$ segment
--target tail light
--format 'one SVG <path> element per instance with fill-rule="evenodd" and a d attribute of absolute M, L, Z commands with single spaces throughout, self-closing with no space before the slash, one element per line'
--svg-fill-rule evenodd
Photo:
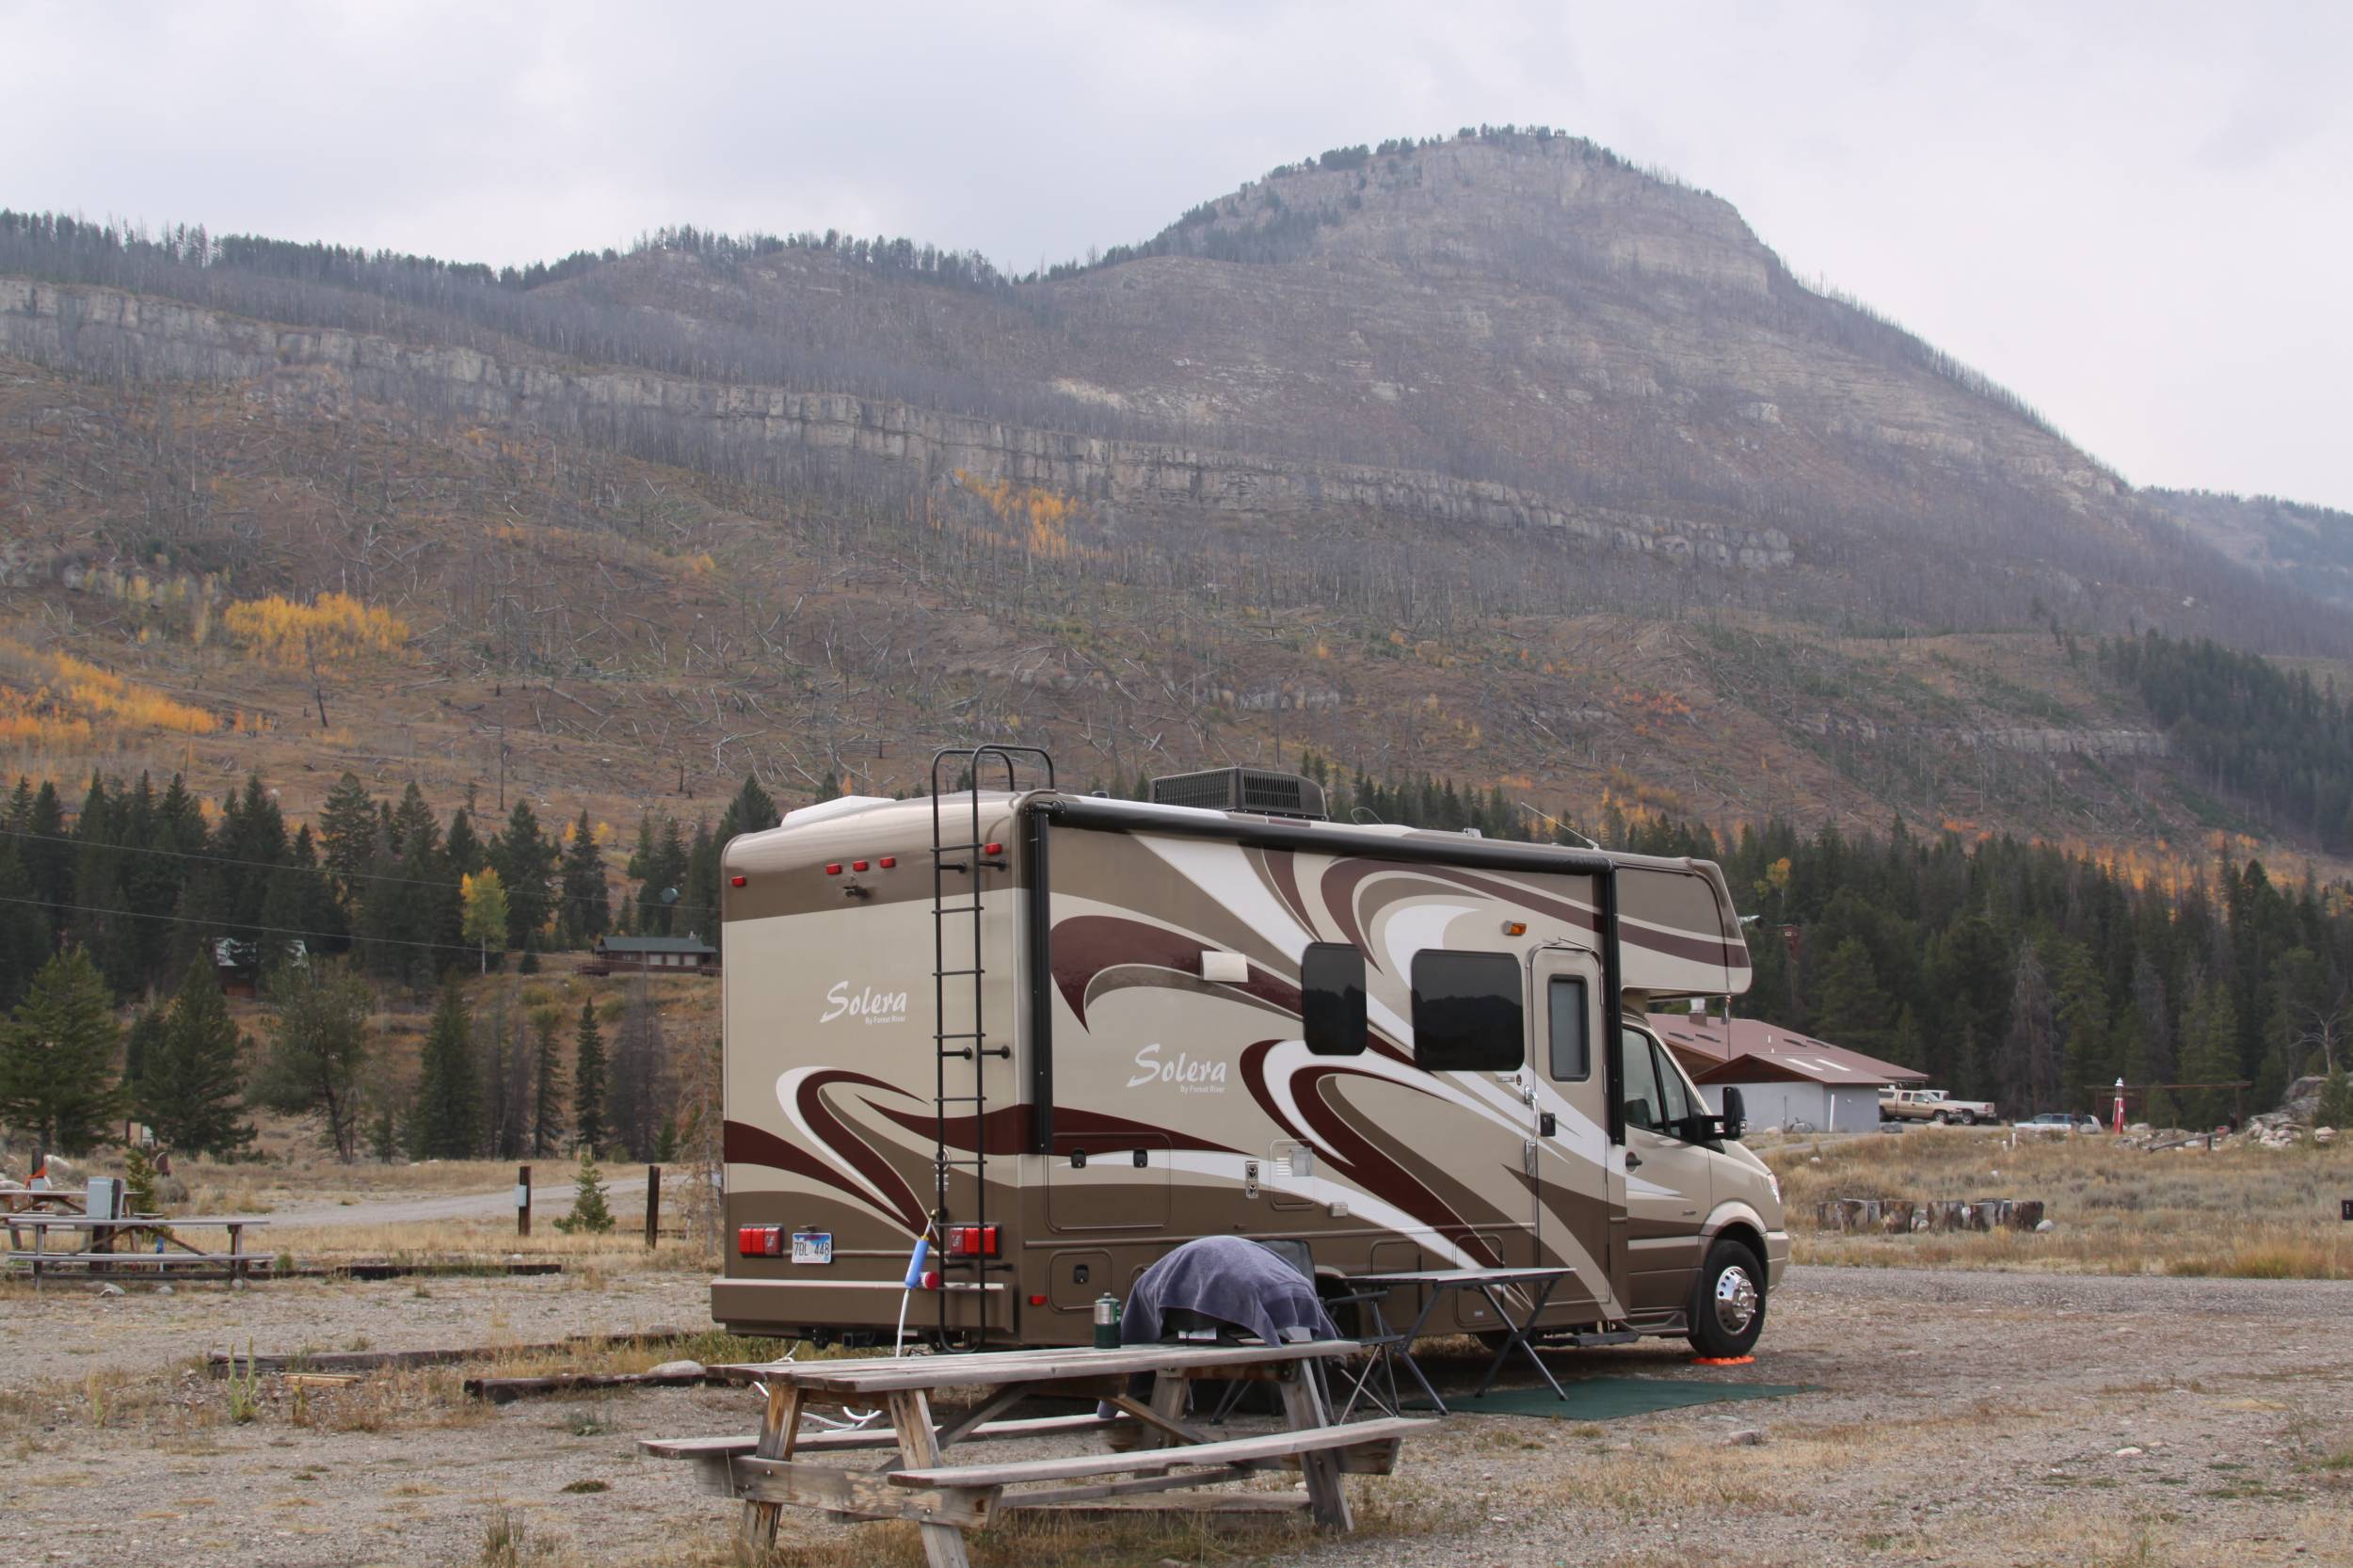
<path fill-rule="evenodd" d="M 783 1256 L 783 1229 L 776 1225 L 751 1225 L 738 1228 L 739 1256 L 746 1257 L 771 1257 Z"/>
<path fill-rule="evenodd" d="M 994 1257 L 1000 1255 L 1000 1227 L 995 1224 L 979 1225 L 951 1225 L 945 1232 L 945 1251 L 948 1256 L 961 1257 Z"/>

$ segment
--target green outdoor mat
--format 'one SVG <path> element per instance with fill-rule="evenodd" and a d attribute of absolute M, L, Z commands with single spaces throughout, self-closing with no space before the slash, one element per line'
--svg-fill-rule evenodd
<path fill-rule="evenodd" d="M 1450 1413 L 1528 1416 L 1583 1421 L 1600 1421 L 1712 1402 L 1773 1398 L 1816 1391 L 1818 1385 L 1682 1381 L 1638 1377 L 1593 1377 L 1562 1381 L 1567 1399 L 1558 1399 L 1545 1386 L 1496 1389 L 1480 1398 L 1445 1396 Z M 1412 1414 L 1418 1402 L 1409 1399 L 1406 1409 Z"/>

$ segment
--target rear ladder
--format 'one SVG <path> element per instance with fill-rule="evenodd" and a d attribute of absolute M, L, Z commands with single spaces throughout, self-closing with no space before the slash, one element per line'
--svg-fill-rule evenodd
<path fill-rule="evenodd" d="M 934 1253 L 939 1272 L 938 1335 L 944 1343 L 952 1332 L 949 1302 L 954 1286 L 962 1284 L 976 1300 L 976 1337 L 986 1331 L 987 1310 L 984 1286 L 990 1270 L 1010 1270 L 1010 1262 L 989 1259 L 978 1246 L 968 1256 L 952 1256 L 946 1243 L 950 1223 L 984 1228 L 987 1219 L 985 1062 L 1014 1056 L 1010 1043 L 990 1044 L 984 1011 L 985 973 L 983 916 L 987 906 L 981 873 L 1009 865 L 1001 850 L 992 857 L 982 836 L 981 795 L 983 768 L 1001 764 L 1007 793 L 1017 791 L 1016 755 L 1032 758 L 1044 768 L 1047 789 L 1055 787 L 1052 757 L 1038 747 L 986 745 L 940 749 L 932 761 L 931 779 L 936 1064 Z M 957 822 L 953 805 L 943 810 L 942 768 L 960 760 L 965 777 L 952 793 L 968 795 L 969 810 Z M 952 1107 L 970 1117 L 972 1146 L 968 1156 L 952 1149 L 948 1134 Z M 971 1175 L 970 1214 L 950 1214 L 952 1176 L 961 1170 Z M 951 991 L 969 1001 L 961 1020 L 969 1027 L 951 1030 Z M 963 830 L 961 841 L 949 839 L 951 826 Z M 952 1074 L 951 1062 L 967 1064 Z"/>

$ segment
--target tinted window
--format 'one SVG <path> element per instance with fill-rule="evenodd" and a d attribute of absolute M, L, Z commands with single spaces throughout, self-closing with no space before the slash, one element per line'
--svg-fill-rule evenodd
<path fill-rule="evenodd" d="M 1663 1047 L 1654 1043 L 1652 1048 L 1657 1054 L 1657 1070 L 1661 1091 L 1665 1124 L 1670 1126 L 1688 1119 L 1697 1113 L 1690 1093 L 1672 1059 Z"/>
<path fill-rule="evenodd" d="M 1557 1081 L 1580 1081 L 1589 1079 L 1591 1068 L 1586 982 L 1580 977 L 1553 977 L 1547 984 L 1549 1076 Z"/>
<path fill-rule="evenodd" d="M 1412 968 L 1412 1007 L 1417 1065 L 1426 1070 L 1513 1071 L 1522 1064 L 1524 1029 L 1520 961 L 1512 954 L 1426 950 L 1416 954 Z"/>
<path fill-rule="evenodd" d="M 1330 1055 L 1361 1054 L 1367 1044 L 1367 1002 L 1364 955 L 1358 948 L 1345 944 L 1316 943 L 1305 948 L 1301 968 L 1303 1036 L 1311 1053 Z"/>
<path fill-rule="evenodd" d="M 1624 1032 L 1622 1048 L 1624 1078 L 1621 1091 L 1626 1125 L 1653 1130 L 1661 1129 L 1661 1096 L 1655 1064 L 1650 1051 L 1648 1038 L 1630 1030 Z"/>

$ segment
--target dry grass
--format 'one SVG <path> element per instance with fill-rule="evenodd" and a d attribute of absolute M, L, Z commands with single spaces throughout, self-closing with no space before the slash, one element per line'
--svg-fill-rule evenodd
<path fill-rule="evenodd" d="M 1759 1149 L 1782 1179 L 1799 1261 L 1859 1265 L 2040 1268 L 2069 1272 L 2276 1278 L 2353 1278 L 2353 1228 L 2338 1220 L 2338 1198 L 2353 1192 L 2353 1147 L 2148 1152 L 2121 1145 L 2106 1136 L 2009 1138 L 1998 1129 L 1929 1128 L 1891 1136 L 1795 1138 Z M 2041 1199 L 2056 1228 L 2050 1233 L 1916 1233 L 1902 1238 L 1816 1232 L 1813 1213 L 1819 1201 L 1844 1197 Z"/>

